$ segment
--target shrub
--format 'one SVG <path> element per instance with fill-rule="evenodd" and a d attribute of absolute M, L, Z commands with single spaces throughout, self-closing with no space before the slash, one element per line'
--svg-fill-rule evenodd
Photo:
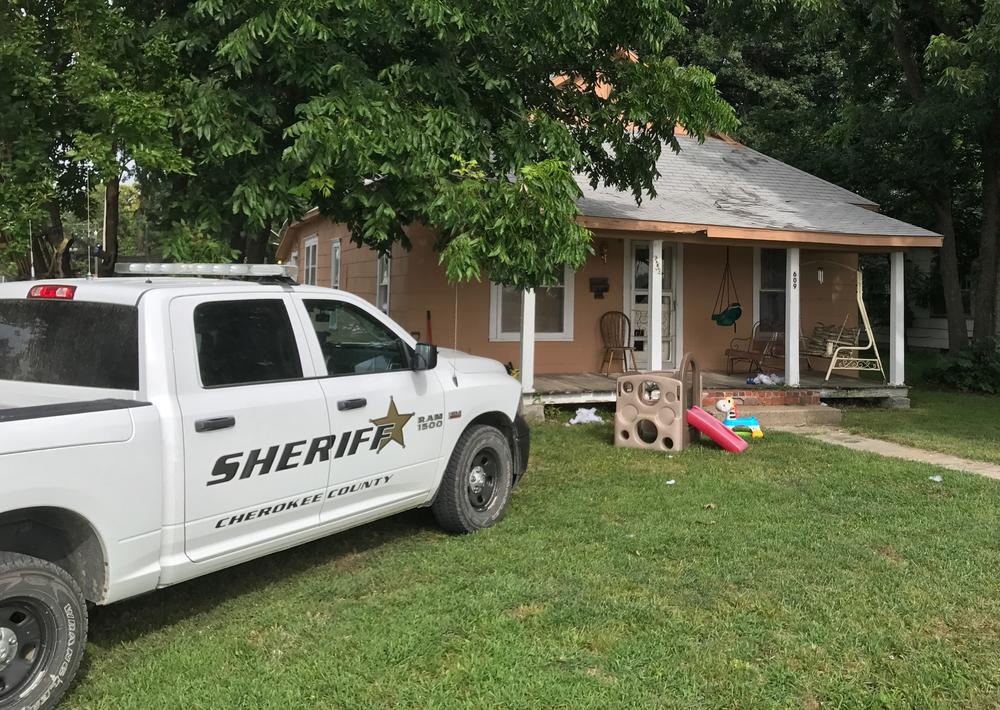
<path fill-rule="evenodd" d="M 969 348 L 958 353 L 945 356 L 939 365 L 928 372 L 927 377 L 929 381 L 946 387 L 969 392 L 979 392 L 993 394 L 1000 392 L 1000 340 L 976 342 Z"/>

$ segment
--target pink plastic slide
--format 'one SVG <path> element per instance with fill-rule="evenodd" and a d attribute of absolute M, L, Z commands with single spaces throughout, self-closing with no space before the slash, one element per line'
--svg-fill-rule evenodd
<path fill-rule="evenodd" d="M 695 406 L 688 409 L 688 423 L 707 436 L 724 450 L 734 453 L 739 453 L 748 448 L 748 443 L 723 425 L 720 421 L 700 407 Z"/>

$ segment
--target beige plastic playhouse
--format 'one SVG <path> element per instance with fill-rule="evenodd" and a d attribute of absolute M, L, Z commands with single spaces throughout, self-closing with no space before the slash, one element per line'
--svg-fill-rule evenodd
<path fill-rule="evenodd" d="M 691 354 L 686 353 L 678 371 L 663 371 L 622 375 L 618 377 L 615 420 L 615 445 L 621 447 L 671 451 L 681 451 L 698 438 L 699 432 L 687 424 L 688 408 L 701 405 L 702 382 L 701 371 Z"/>

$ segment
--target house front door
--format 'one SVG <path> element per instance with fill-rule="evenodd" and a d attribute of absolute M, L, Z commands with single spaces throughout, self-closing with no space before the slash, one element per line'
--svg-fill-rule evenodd
<path fill-rule="evenodd" d="M 650 246 L 648 241 L 632 240 L 631 253 L 627 263 L 630 274 L 627 282 L 625 310 L 631 321 L 633 345 L 638 369 L 650 369 L 649 348 L 653 335 L 649 330 L 649 320 Z M 677 367 L 675 351 L 676 303 L 674 290 L 675 278 L 676 246 L 664 242 L 662 249 L 662 268 L 661 272 L 662 286 L 662 365 L 665 370 Z"/>

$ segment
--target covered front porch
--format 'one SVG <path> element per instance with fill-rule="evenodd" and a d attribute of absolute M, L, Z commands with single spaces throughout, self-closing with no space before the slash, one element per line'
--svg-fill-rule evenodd
<path fill-rule="evenodd" d="M 631 345 L 642 346 L 634 365 L 641 371 L 673 370 L 687 352 L 693 353 L 705 373 L 705 391 L 746 392 L 797 392 L 793 395 L 761 397 L 748 393 L 735 397 L 767 399 L 767 403 L 869 400 L 901 407 L 906 400 L 904 340 L 904 253 L 902 247 L 864 250 L 884 254 L 890 268 L 889 347 L 868 346 L 868 320 L 863 308 L 859 308 L 860 276 L 857 267 L 860 249 L 832 244 L 781 244 L 730 239 L 715 241 L 698 234 L 622 233 L 595 230 L 598 254 L 611 252 L 612 262 L 624 258 L 623 265 L 591 265 L 585 283 L 604 270 L 624 274 L 624 282 L 615 293 L 615 279 L 610 279 L 614 299 L 587 301 L 574 310 L 576 342 L 560 344 L 562 355 L 552 357 L 553 343 L 535 339 L 535 292 L 525 291 L 521 300 L 519 371 L 527 400 L 550 405 L 614 401 L 614 378 L 603 375 L 597 337 L 585 342 L 579 338 L 591 328 L 595 335 L 601 312 L 621 310 L 631 317 Z M 735 323 L 722 328 L 709 318 L 720 274 L 731 259 L 743 300 L 743 316 Z M 762 322 L 772 319 L 780 325 L 767 329 L 767 359 L 727 362 L 727 354 L 736 340 L 753 341 Z M 822 323 L 833 329 L 853 328 L 856 334 L 855 347 L 844 347 L 829 377 L 828 367 L 841 344 L 834 335 L 816 345 L 813 335 Z M 782 386 L 747 385 L 747 370 L 782 374 Z M 639 288 L 636 273 L 649 272 Z M 739 374 L 726 376 L 727 363 Z"/>

